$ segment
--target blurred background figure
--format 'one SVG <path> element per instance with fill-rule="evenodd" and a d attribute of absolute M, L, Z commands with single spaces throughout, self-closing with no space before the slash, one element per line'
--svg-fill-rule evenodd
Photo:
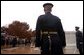
<path fill-rule="evenodd" d="M 78 26 L 75 27 L 76 33 L 76 44 L 77 48 L 79 51 L 80 55 L 84 54 L 83 53 L 83 35 L 81 31 L 80 31 Z"/>
<path fill-rule="evenodd" d="M 2 34 L 1 36 L 1 45 L 4 46 L 5 44 L 5 38 Z"/>
<path fill-rule="evenodd" d="M 35 37 L 31 37 L 31 47 L 35 47 Z"/>
<path fill-rule="evenodd" d="M 12 47 L 16 47 L 17 43 L 17 38 L 15 36 L 12 41 Z"/>

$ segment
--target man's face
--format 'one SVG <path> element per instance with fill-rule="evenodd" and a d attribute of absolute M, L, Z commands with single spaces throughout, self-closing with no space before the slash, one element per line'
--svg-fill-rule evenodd
<path fill-rule="evenodd" d="M 51 11 L 52 7 L 51 5 L 47 5 L 44 7 L 44 11 Z"/>
<path fill-rule="evenodd" d="M 76 31 L 79 29 L 75 28 Z"/>

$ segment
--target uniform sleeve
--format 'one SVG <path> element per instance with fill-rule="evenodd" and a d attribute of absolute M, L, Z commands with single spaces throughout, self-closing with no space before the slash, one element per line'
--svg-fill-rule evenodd
<path fill-rule="evenodd" d="M 36 39 L 35 43 L 36 41 L 35 45 L 36 47 L 40 47 L 41 43 L 41 42 L 40 38 L 41 40 L 40 36 L 40 28 L 41 30 L 40 25 L 40 17 L 39 17 L 36 24 Z"/>
<path fill-rule="evenodd" d="M 66 45 L 65 33 L 62 26 L 61 20 L 59 18 L 58 29 L 58 33 L 60 37 L 62 45 L 62 47 L 65 47 Z"/>

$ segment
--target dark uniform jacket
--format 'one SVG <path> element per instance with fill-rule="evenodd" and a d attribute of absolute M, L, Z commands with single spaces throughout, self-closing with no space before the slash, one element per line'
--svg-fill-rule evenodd
<path fill-rule="evenodd" d="M 61 47 L 65 47 L 66 45 L 65 37 L 65 33 L 62 26 L 61 21 L 58 17 L 51 14 L 52 13 L 47 13 L 47 14 L 39 16 L 37 21 L 36 28 L 36 45 L 34 46 L 39 47 L 41 46 L 42 50 L 44 50 L 48 49 L 49 45 L 49 43 L 48 39 L 44 34 L 41 38 L 41 32 L 40 34 L 41 29 L 43 31 L 48 31 L 50 29 L 57 32 L 59 34 L 57 35 L 51 35 L 55 37 L 51 37 L 52 46 L 51 49 L 53 47 L 55 49 L 59 48 L 59 45 Z M 45 37 L 44 38 L 44 36 L 45 36 Z M 53 50 L 53 52 L 54 52 L 54 51 Z"/>
<path fill-rule="evenodd" d="M 83 36 L 81 31 L 77 31 L 76 34 L 76 42 L 77 48 L 78 48 L 82 47 L 83 43 Z"/>

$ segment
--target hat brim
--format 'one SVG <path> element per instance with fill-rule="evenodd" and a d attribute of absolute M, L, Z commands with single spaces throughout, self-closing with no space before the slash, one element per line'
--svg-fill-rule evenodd
<path fill-rule="evenodd" d="M 77 29 L 79 29 L 79 27 L 74 27 Z"/>
<path fill-rule="evenodd" d="M 49 3 L 47 3 L 42 6 L 45 7 L 47 5 L 51 5 L 53 8 L 53 4 Z"/>

